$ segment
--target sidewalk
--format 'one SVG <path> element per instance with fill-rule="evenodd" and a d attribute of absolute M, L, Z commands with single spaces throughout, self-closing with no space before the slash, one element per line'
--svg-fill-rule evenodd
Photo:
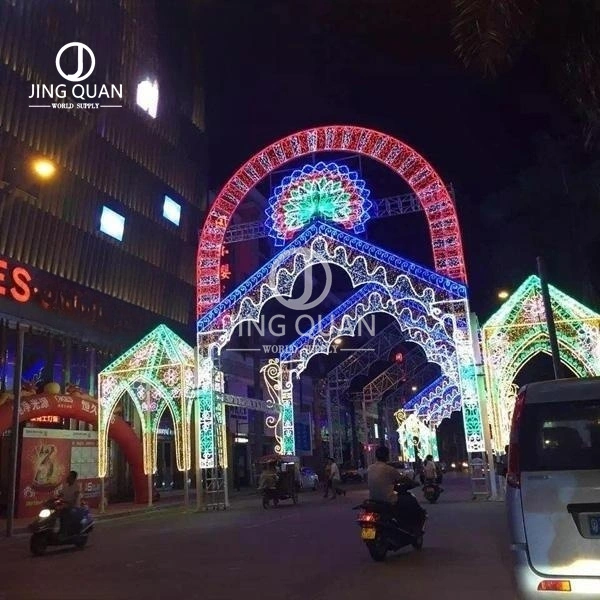
<path fill-rule="evenodd" d="M 95 522 L 138 515 L 150 514 L 169 509 L 185 508 L 183 490 L 175 490 L 173 491 L 161 492 L 161 498 L 150 506 L 146 504 L 138 504 L 131 502 L 120 502 L 108 506 L 102 514 L 97 508 L 91 510 Z M 244 488 L 239 491 L 230 491 L 229 500 L 234 503 L 239 500 L 257 495 L 257 491 L 252 488 Z M 13 535 L 27 533 L 29 524 L 33 521 L 32 517 L 14 519 Z M 2 517 L 0 521 L 0 539 L 6 536 L 6 518 Z M 195 490 L 190 490 L 190 508 L 195 509 L 196 497 Z"/>

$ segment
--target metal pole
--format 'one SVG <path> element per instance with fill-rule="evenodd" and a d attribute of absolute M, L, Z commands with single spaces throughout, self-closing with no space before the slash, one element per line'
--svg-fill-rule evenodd
<path fill-rule="evenodd" d="M 542 297 L 544 302 L 545 316 L 550 343 L 555 379 L 560 379 L 562 376 L 562 369 L 554 319 L 549 289 L 546 277 L 545 265 L 543 257 L 538 256 L 537 261 L 538 275 L 540 280 Z"/>
<path fill-rule="evenodd" d="M 194 427 L 195 457 L 196 479 L 196 507 L 199 512 L 203 507 L 203 492 L 202 479 L 201 458 L 200 435 L 200 421 L 199 400 L 196 396 L 194 403 Z"/>
<path fill-rule="evenodd" d="M 487 464 L 489 469 L 490 485 L 490 498 L 496 500 L 498 496 L 497 491 L 495 466 L 490 432 L 488 406 L 487 405 L 487 393 L 485 385 L 485 378 L 482 355 L 479 340 L 479 322 L 476 313 L 470 313 L 470 323 L 471 339 L 475 364 L 477 381 L 477 390 L 483 433 L 485 451 L 487 456 Z M 469 465 L 471 462 L 472 456 L 469 454 Z M 473 480 L 472 482 L 473 491 L 475 490 Z"/>
<path fill-rule="evenodd" d="M 101 514 L 105 512 L 106 499 L 105 494 L 105 478 L 101 476 L 100 481 L 100 486 L 101 490 L 100 495 L 100 512 Z"/>
<path fill-rule="evenodd" d="M 184 504 L 186 508 L 188 508 L 190 499 L 189 496 L 189 473 L 187 469 L 184 469 L 183 473 L 184 475 Z"/>
<path fill-rule="evenodd" d="M 334 458 L 333 426 L 332 412 L 331 405 L 331 391 L 330 391 L 328 379 L 325 379 L 324 382 L 326 387 L 325 391 L 326 399 L 326 405 L 327 417 L 329 428 L 329 440 L 328 438 L 329 456 Z"/>
<path fill-rule="evenodd" d="M 24 330 L 17 324 L 17 334 L 16 359 L 14 371 L 13 390 L 14 395 L 11 436 L 11 457 L 8 508 L 7 516 L 6 533 L 7 537 L 11 537 L 13 532 L 14 520 L 16 511 L 17 489 L 17 473 L 19 457 L 19 424 L 22 374 L 24 343 Z"/>

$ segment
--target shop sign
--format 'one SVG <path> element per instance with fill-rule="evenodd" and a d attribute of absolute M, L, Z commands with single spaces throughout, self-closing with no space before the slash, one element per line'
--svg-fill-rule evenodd
<path fill-rule="evenodd" d="M 7 259 L 0 258 L 0 296 L 8 297 L 17 302 L 21 303 L 25 303 L 29 301 L 32 295 L 32 290 L 30 284 L 32 277 L 29 271 L 23 267 L 11 264 Z"/>

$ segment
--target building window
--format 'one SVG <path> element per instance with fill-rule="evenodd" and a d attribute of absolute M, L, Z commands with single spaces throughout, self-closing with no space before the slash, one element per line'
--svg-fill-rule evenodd
<path fill-rule="evenodd" d="M 156 118 L 159 98 L 159 90 L 157 81 L 150 81 L 148 78 L 138 83 L 136 101 L 139 106 L 153 118 Z"/>
<path fill-rule="evenodd" d="M 124 230 L 125 218 L 109 208 L 103 205 L 100 224 L 100 230 L 104 233 L 120 241 L 122 241 Z"/>
<path fill-rule="evenodd" d="M 179 226 L 180 222 L 181 210 L 181 205 L 176 202 L 168 196 L 164 195 L 163 212 L 163 217 L 165 218 L 174 224 Z"/>

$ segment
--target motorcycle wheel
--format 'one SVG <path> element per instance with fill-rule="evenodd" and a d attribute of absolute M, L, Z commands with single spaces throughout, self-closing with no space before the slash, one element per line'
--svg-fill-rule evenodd
<path fill-rule="evenodd" d="M 382 562 L 385 560 L 388 548 L 383 540 L 378 535 L 374 541 L 367 541 L 366 544 L 370 554 L 373 560 L 377 562 Z"/>
<path fill-rule="evenodd" d="M 30 549 L 31 553 L 35 556 L 39 556 L 43 555 L 46 551 L 48 543 L 47 536 L 45 533 L 36 533 L 31 536 L 30 542 Z"/>
<path fill-rule="evenodd" d="M 269 507 L 269 499 L 265 497 L 263 497 L 262 501 L 262 505 L 264 509 L 268 509 Z"/>
<path fill-rule="evenodd" d="M 423 539 L 424 541 L 423 535 L 419 535 L 412 544 L 414 549 L 419 550 L 421 550 L 423 546 Z"/>
<path fill-rule="evenodd" d="M 297 504 L 298 502 L 298 495 L 297 491 L 294 490 L 292 494 L 292 498 L 293 504 Z"/>
<path fill-rule="evenodd" d="M 428 500 L 431 504 L 435 504 L 437 501 L 437 497 L 433 496 L 427 498 Z"/>
<path fill-rule="evenodd" d="M 83 549 L 85 546 L 87 542 L 87 536 L 82 536 L 75 544 L 75 546 L 80 549 Z"/>

